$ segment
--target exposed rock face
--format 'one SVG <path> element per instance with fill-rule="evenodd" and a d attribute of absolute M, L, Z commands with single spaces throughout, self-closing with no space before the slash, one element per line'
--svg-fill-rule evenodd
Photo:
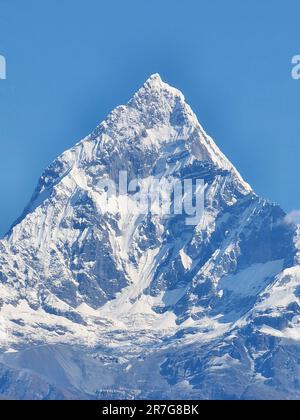
<path fill-rule="evenodd" d="M 33 197 L 23 214 L 0 244 L 0 344 L 2 349 L 0 372 L 0 395 L 11 398 L 181 398 L 298 398 L 300 393 L 299 372 L 300 305 L 299 228 L 285 222 L 285 213 L 277 206 L 257 196 L 202 128 L 181 93 L 163 82 L 158 75 L 152 75 L 126 106 L 119 106 L 86 138 L 58 158 L 43 174 Z M 122 195 L 114 195 L 109 212 L 103 212 L 104 196 L 99 190 L 99 181 L 106 179 L 117 181 L 120 171 L 127 171 L 129 179 L 139 178 L 142 185 L 154 178 L 201 179 L 205 182 L 205 211 L 198 225 L 186 225 L 186 215 L 136 214 L 125 209 Z"/>

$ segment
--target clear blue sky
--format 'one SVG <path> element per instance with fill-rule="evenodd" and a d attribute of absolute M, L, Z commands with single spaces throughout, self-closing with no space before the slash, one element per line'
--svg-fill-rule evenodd
<path fill-rule="evenodd" d="M 286 211 L 300 208 L 300 81 L 291 79 L 291 58 L 300 52 L 300 0 L 186 0 L 42 0 L 0 0 L 0 53 L 7 59 L 7 81 L 0 80 L 0 235 L 5 232 L 27 203 L 44 168 L 58 155 L 92 130 L 115 105 L 127 102 L 131 95 L 151 73 L 159 72 L 164 79 L 182 90 L 205 128 L 258 193 L 281 204 Z"/>

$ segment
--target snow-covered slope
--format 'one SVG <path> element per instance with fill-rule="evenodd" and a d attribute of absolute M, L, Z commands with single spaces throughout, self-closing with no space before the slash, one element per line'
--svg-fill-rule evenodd
<path fill-rule="evenodd" d="M 127 105 L 118 107 L 88 136 L 62 155 L 45 171 L 31 200 L 23 214 L 0 244 L 0 395 L 16 398 L 260 398 L 296 398 L 300 395 L 299 368 L 300 307 L 299 228 L 287 223 L 284 212 L 278 206 L 258 197 L 203 129 L 181 93 L 168 85 L 157 74 L 150 77 Z M 108 212 L 103 211 L 104 197 L 98 187 L 102 179 L 118 180 L 119 171 L 128 171 L 128 179 L 139 178 L 142 185 L 148 183 L 154 178 L 203 179 L 205 183 L 205 209 L 201 221 L 195 226 L 186 224 L 184 215 L 161 216 L 152 212 L 142 215 L 127 210 L 121 195 L 114 195 Z"/>

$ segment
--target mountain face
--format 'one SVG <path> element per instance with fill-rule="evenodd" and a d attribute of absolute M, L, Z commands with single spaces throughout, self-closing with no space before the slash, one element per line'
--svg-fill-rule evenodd
<path fill-rule="evenodd" d="M 159 75 L 152 75 L 126 106 L 119 106 L 87 137 L 63 154 L 46 169 L 28 206 L 0 244 L 0 394 L 3 398 L 33 399 L 100 398 L 187 399 L 300 399 L 300 228 L 287 222 L 286 216 L 281 208 L 257 196 L 202 128 L 182 94 L 162 81 Z M 104 196 L 98 184 L 104 180 L 117 181 L 121 171 L 127 171 L 128 179 L 139 179 L 142 185 L 154 179 L 175 178 L 182 181 L 202 179 L 205 184 L 204 213 L 196 225 L 188 225 L 184 214 L 159 215 L 152 212 L 138 214 L 125 208 L 122 195 L 111 196 L 113 206 L 103 212 Z M 137 190 L 130 193 L 133 200 Z"/>

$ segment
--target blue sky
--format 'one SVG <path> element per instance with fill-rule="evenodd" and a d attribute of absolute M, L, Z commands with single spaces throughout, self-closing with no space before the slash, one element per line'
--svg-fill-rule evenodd
<path fill-rule="evenodd" d="M 181 89 L 205 128 L 242 174 L 258 193 L 281 204 L 286 211 L 300 208 L 300 190 L 297 183 L 300 178 L 300 80 L 296 81 L 291 78 L 291 61 L 293 56 L 300 53 L 300 0 L 254 0 L 248 1 L 230 0 L 111 0 L 106 2 L 99 0 L 0 0 L 0 54 L 5 56 L 7 63 L 7 80 L 0 80 L 0 234 L 4 233 L 19 215 L 29 199 L 44 168 L 63 151 L 88 133 L 118 104 L 125 103 L 150 74 L 159 72 L 164 80 Z"/>

